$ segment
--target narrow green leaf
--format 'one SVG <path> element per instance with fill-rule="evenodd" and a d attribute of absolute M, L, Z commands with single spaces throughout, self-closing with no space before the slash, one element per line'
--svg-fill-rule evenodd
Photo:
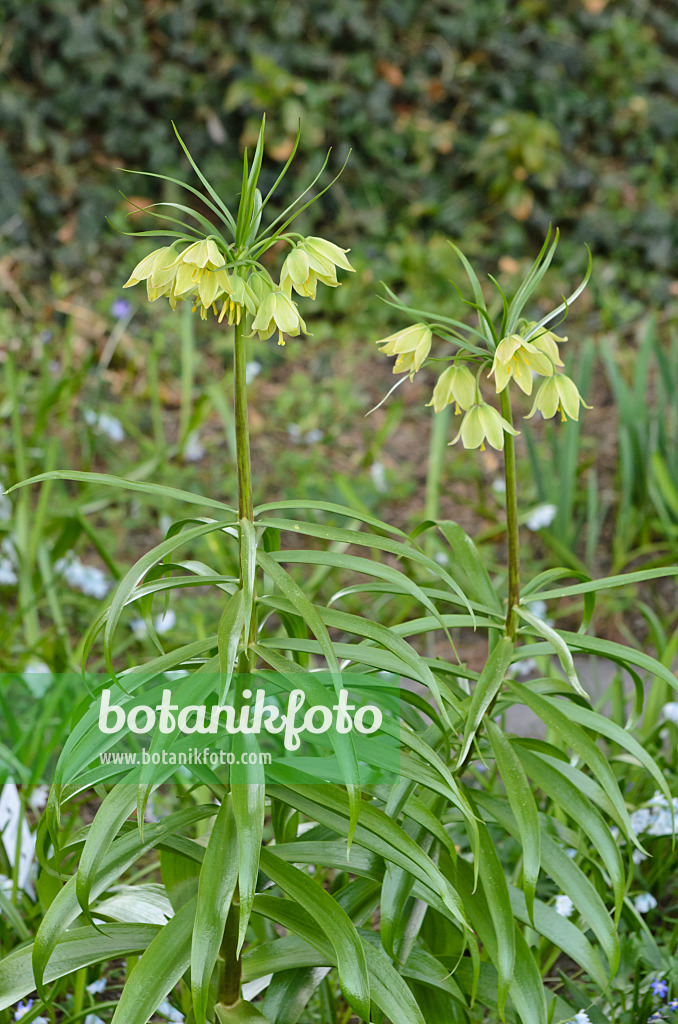
<path fill-rule="evenodd" d="M 220 501 L 188 491 L 162 485 L 110 475 L 71 470 L 55 470 L 25 479 L 9 488 L 8 492 L 45 480 L 67 480 L 113 487 L 119 490 L 130 490 L 158 497 L 163 497 L 199 506 L 213 508 L 223 512 L 237 513 L 234 508 Z"/>
<path fill-rule="evenodd" d="M 140 953 L 146 949 L 159 932 L 159 926 L 150 924 L 108 923 L 104 932 L 91 926 L 81 927 L 69 930 L 57 943 L 43 979 L 46 984 L 91 965 Z M 32 967 L 33 945 L 28 945 L 14 951 L 0 961 L 0 1012 L 12 1006 L 35 990 L 36 984 Z"/>
<path fill-rule="evenodd" d="M 500 1016 L 504 1020 L 504 1007 L 513 975 L 516 956 L 515 944 L 514 923 L 504 870 L 497 854 L 496 847 L 484 823 L 479 824 L 480 843 L 480 856 L 479 873 L 493 924 L 497 948 L 496 965 L 498 970 L 499 986 L 498 1005 Z"/>
<path fill-rule="evenodd" d="M 237 590 L 228 601 L 221 616 L 217 633 L 220 671 L 220 690 L 219 703 L 223 704 L 227 698 L 239 650 L 243 629 L 247 620 L 246 616 L 242 590 Z"/>
<path fill-rule="evenodd" d="M 210 981 L 217 959 L 226 921 L 238 878 L 238 839 L 233 812 L 232 799 L 229 793 L 224 799 L 217 814 L 205 853 L 200 875 L 190 956 L 191 972 L 191 988 L 196 1021 L 201 1024 L 205 1023 Z"/>
<path fill-rule="evenodd" d="M 546 623 L 519 605 L 518 614 L 531 628 L 535 632 L 549 642 L 558 656 L 562 667 L 573 689 L 586 700 L 590 702 L 590 697 L 580 684 L 569 647 L 558 632 Z"/>
<path fill-rule="evenodd" d="M 487 661 L 475 686 L 472 697 L 461 749 L 458 756 L 457 769 L 464 763 L 483 716 L 499 691 L 511 661 L 514 647 L 513 642 L 507 637 L 502 637 L 495 646 Z"/>
<path fill-rule="evenodd" d="M 320 645 L 327 662 L 337 694 L 342 688 L 341 673 L 334 647 L 318 610 L 306 595 L 302 589 L 278 563 L 273 556 L 259 549 L 257 553 L 257 560 L 263 569 L 270 577 L 285 597 L 289 599 L 307 624 Z M 351 823 L 348 839 L 349 850 L 358 820 L 362 803 L 358 786 L 353 782 L 350 776 L 346 780 L 346 786 L 349 797 L 351 813 Z M 350 768 L 354 779 L 359 778 L 357 760 L 353 750 Z"/>
<path fill-rule="evenodd" d="M 121 992 L 119 1001 L 112 1019 L 112 1024 L 145 1024 L 161 1002 L 169 993 L 189 967 L 191 960 L 191 944 L 196 908 L 195 902 L 191 901 L 179 910 L 159 932 L 134 966 Z"/>
<path fill-rule="evenodd" d="M 473 541 L 457 523 L 451 520 L 444 520 L 437 524 L 450 547 L 452 552 L 451 568 L 463 592 L 472 598 L 500 614 L 504 613 L 502 603 L 496 590 L 492 585 L 488 572 Z"/>
<path fill-rule="evenodd" d="M 514 756 L 518 757 L 528 771 L 536 785 L 569 815 L 576 827 L 582 829 L 589 837 L 596 851 L 602 859 L 611 881 L 615 899 L 615 922 L 620 918 L 625 888 L 625 876 L 619 848 L 604 820 L 593 804 L 570 779 L 556 769 L 554 762 L 541 757 L 538 752 L 531 752 L 518 744 Z M 511 805 L 514 815 L 521 823 L 515 807 Z M 523 838 L 523 850 L 527 849 Z"/>
<path fill-rule="evenodd" d="M 281 860 L 270 850 L 264 847 L 261 851 L 261 869 L 309 914 L 326 933 L 332 944 L 336 954 L 339 977 L 342 991 L 350 1005 L 366 1021 L 370 1021 L 370 989 L 363 946 L 352 922 L 331 896 L 305 873 Z"/>
<path fill-rule="evenodd" d="M 498 771 L 502 779 L 510 805 L 519 827 L 523 861 L 524 892 L 531 923 L 537 882 L 540 868 L 540 833 L 538 811 L 532 791 L 518 756 L 510 740 L 496 724 L 488 719 L 485 725 L 492 747 Z"/>
<path fill-rule="evenodd" d="M 255 735 L 237 733 L 233 738 L 233 751 L 237 760 L 231 769 L 231 787 L 238 840 L 238 872 L 240 905 L 237 949 L 239 954 L 244 942 L 256 888 L 265 821 L 265 797 L 266 793 L 264 768 L 257 758 L 256 764 L 240 763 L 245 753 L 258 753 L 259 749 Z"/>
<path fill-rule="evenodd" d="M 102 860 L 89 895 L 93 900 L 119 879 L 136 860 L 159 843 L 164 837 L 169 836 L 194 823 L 214 814 L 217 809 L 212 806 L 199 806 L 168 815 L 161 823 L 146 827 L 143 842 L 136 829 L 117 839 Z M 79 915 L 80 909 L 76 892 L 76 876 L 72 876 L 48 908 L 38 929 L 33 947 L 32 958 L 35 983 L 40 993 L 43 988 L 43 980 L 46 975 L 51 956 L 63 934 Z M 135 802 L 136 792 L 134 787 L 123 787 L 131 789 L 132 809 Z"/>

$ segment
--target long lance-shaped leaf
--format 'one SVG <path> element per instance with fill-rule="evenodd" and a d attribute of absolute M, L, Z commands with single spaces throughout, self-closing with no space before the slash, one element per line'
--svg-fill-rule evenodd
<path fill-rule="evenodd" d="M 526 340 L 533 339 L 538 332 L 562 313 L 567 314 L 570 305 L 575 301 L 585 288 L 591 276 L 593 258 L 590 249 L 586 246 L 588 254 L 587 270 L 582 281 L 566 300 L 544 317 L 540 319 L 536 325 L 526 336 Z"/>
<path fill-rule="evenodd" d="M 171 123 L 181 147 L 198 177 L 213 201 L 223 213 L 226 220 L 235 235 L 235 222 L 228 208 L 215 191 L 207 179 L 202 173 L 192 157 L 189 151 L 179 133 L 174 122 Z"/>
<path fill-rule="evenodd" d="M 238 837 L 233 814 L 232 800 L 230 794 L 224 798 L 217 814 L 205 853 L 200 876 L 190 957 L 192 998 L 196 1021 L 200 1024 L 205 1023 L 210 981 L 217 959 L 226 921 L 238 878 Z"/>
<path fill-rule="evenodd" d="M 315 966 L 276 972 L 267 988 L 263 1008 L 266 1020 L 271 1024 L 296 1024 L 312 996 L 329 973 L 331 968 Z"/>
<path fill-rule="evenodd" d="M 523 859 L 524 892 L 530 919 L 532 918 L 536 888 L 540 867 L 540 833 L 538 811 L 531 789 L 518 756 L 509 739 L 495 723 L 488 719 L 485 726 L 494 754 L 496 764 L 503 782 L 510 805 L 519 827 Z"/>
<path fill-rule="evenodd" d="M 386 865 L 381 891 L 380 908 L 380 929 L 382 944 L 389 956 L 400 963 L 406 960 L 412 943 L 405 941 L 409 922 L 418 907 L 426 909 L 426 904 L 423 900 L 416 902 L 410 915 L 406 912 L 415 878 L 401 868 L 394 865 Z M 433 837 L 423 829 L 415 831 L 413 837 L 425 854 L 429 853 Z M 422 913 L 418 922 L 420 927 L 423 917 Z"/>
<path fill-rule="evenodd" d="M 584 761 L 588 765 L 597 781 L 604 789 L 616 810 L 628 839 L 642 851 L 642 847 L 636 837 L 617 781 L 606 758 L 584 730 L 572 720 L 578 706 L 573 702 L 557 702 L 534 692 L 530 687 L 510 682 L 511 687 L 545 724 L 554 730 Z M 595 715 L 596 720 L 604 721 L 603 716 Z"/>
<path fill-rule="evenodd" d="M 509 317 L 506 327 L 506 335 L 514 333 L 524 305 L 545 273 L 553 258 L 558 244 L 559 233 L 557 228 L 552 242 L 551 241 L 552 229 L 550 225 L 542 247 L 529 272 L 523 280 L 510 304 Z"/>
<path fill-rule="evenodd" d="M 93 884 L 100 867 L 119 831 L 122 824 L 131 814 L 136 804 L 137 795 L 134 787 L 122 785 L 116 787 L 107 794 L 98 811 L 90 828 L 80 859 L 76 880 L 76 893 L 79 905 L 86 917 L 90 917 L 89 900 Z"/>
<path fill-rule="evenodd" d="M 461 587 L 470 597 L 480 602 L 496 613 L 503 614 L 503 607 L 497 592 L 492 585 L 488 572 L 473 541 L 457 523 L 451 520 L 437 522 L 438 527 L 452 550 L 452 561 L 451 568 L 455 571 Z"/>
<path fill-rule="evenodd" d="M 449 241 L 451 247 L 459 259 L 463 266 L 473 290 L 475 302 L 480 314 L 480 309 L 485 307 L 485 303 L 481 285 L 470 263 L 462 251 L 453 242 Z M 491 332 L 483 317 L 479 315 L 479 325 L 483 336 L 492 348 L 494 348 L 494 340 Z"/>
<path fill-rule="evenodd" d="M 146 171 L 121 168 L 126 173 L 135 174 L 144 176 L 157 178 L 179 186 L 195 195 L 206 206 L 224 223 L 230 228 L 233 222 L 225 218 L 221 211 L 210 201 L 209 197 L 192 186 L 185 182 L 167 175 Z M 138 234 L 135 232 L 129 234 Z"/>
<path fill-rule="evenodd" d="M 557 770 L 553 762 L 518 745 L 515 753 L 531 776 L 536 785 L 570 816 L 573 822 L 588 835 L 597 853 L 601 858 L 609 875 L 615 899 L 615 923 L 619 920 L 624 899 L 625 878 L 622 860 L 618 846 L 599 812 L 568 777 Z M 519 817 L 513 804 L 511 809 L 519 822 Z M 523 850 L 527 849 L 523 838 Z"/>
<path fill-rule="evenodd" d="M 348 545 L 363 546 L 392 553 L 403 559 L 408 559 L 428 569 L 443 580 L 467 607 L 472 616 L 472 604 L 457 581 L 441 566 L 427 556 L 411 543 L 405 544 L 391 539 L 340 528 L 311 523 L 298 522 L 291 520 L 273 518 L 265 521 L 276 528 L 298 534 L 316 537 Z M 488 612 L 494 610 L 494 601 L 487 605 Z"/>
<path fill-rule="evenodd" d="M 460 899 L 447 879 L 404 830 L 380 809 L 366 803 L 361 812 L 361 820 L 356 833 L 356 840 L 362 847 L 407 870 L 435 892 L 461 927 L 466 930 L 467 925 Z M 341 835 L 345 834 L 349 812 L 347 797 L 339 788 L 328 786 L 317 786 L 317 794 L 309 795 L 309 787 L 286 784 L 269 786 L 269 793 L 296 808 Z M 282 780 L 285 772 L 273 764 L 269 769 L 269 774 Z"/>
<path fill-rule="evenodd" d="M 678 567 L 671 566 L 637 571 L 594 580 L 542 592 L 538 592 L 540 599 L 551 600 L 582 595 L 656 579 L 674 576 L 678 576 Z M 569 571 L 563 573 L 570 576 L 577 575 Z"/>
<path fill-rule="evenodd" d="M 301 119 L 299 119 L 296 137 L 290 154 L 282 170 L 264 198 L 262 202 L 262 210 L 263 210 L 275 192 L 278 186 L 285 176 L 292 162 L 297 151 L 301 135 Z"/>
<path fill-rule="evenodd" d="M 182 204 L 171 202 L 158 202 L 142 206 L 136 204 L 123 193 L 121 193 L 129 205 L 134 209 L 126 217 L 134 216 L 136 212 L 146 214 L 184 226 L 188 231 L 204 238 L 211 237 L 218 238 L 227 247 L 227 241 L 214 224 L 201 214 Z M 155 209 L 166 207 L 175 209 L 188 215 L 202 225 L 203 230 L 199 231 L 194 226 L 186 224 L 177 218 L 166 215 L 154 213 Z"/>
<path fill-rule="evenodd" d="M 558 657 L 562 667 L 573 689 L 586 700 L 590 700 L 589 696 L 580 684 L 574 664 L 571 652 L 567 644 L 559 633 L 545 622 L 523 608 L 518 606 L 518 615 L 530 626 L 531 630 L 547 640 L 551 645 Z"/>
<path fill-rule="evenodd" d="M 592 709 L 574 705 L 568 709 L 569 716 L 576 722 L 586 728 L 590 728 L 603 735 L 626 750 L 650 775 L 658 788 L 666 798 L 669 808 L 673 808 L 673 796 L 666 780 L 659 766 L 640 743 L 625 729 L 621 728 L 617 723 L 593 711 Z"/>
<path fill-rule="evenodd" d="M 72 470 L 55 470 L 33 476 L 12 486 L 7 493 L 26 486 L 46 480 L 67 480 L 113 487 L 119 490 L 130 490 L 156 497 L 161 497 L 210 508 L 236 515 L 236 509 L 220 501 L 188 491 L 162 485 L 110 475 Z"/>
<path fill-rule="evenodd" d="M 400 571 L 390 566 L 361 557 L 330 551 L 322 551 L 301 549 L 275 553 L 272 557 L 290 564 L 304 564 L 328 566 L 360 573 L 383 580 L 392 584 L 399 584 L 411 596 L 426 607 L 429 612 L 438 619 L 441 627 L 445 632 L 452 646 L 452 641 L 437 609 L 427 596 L 420 586 Z M 456 584 L 451 589 L 458 594 L 471 615 L 475 616 L 472 607 Z"/>
<path fill-rule="evenodd" d="M 261 866 L 263 871 L 308 913 L 325 932 L 330 940 L 336 954 L 340 984 L 345 997 L 354 1010 L 367 1022 L 370 1018 L 370 988 L 363 946 L 353 924 L 348 916 L 327 892 L 302 871 L 276 857 L 272 851 L 264 847 L 261 851 Z"/>
<path fill-rule="evenodd" d="M 542 824 L 542 862 L 545 872 L 552 877 L 563 893 L 567 894 L 583 918 L 595 934 L 608 960 L 610 974 L 615 974 L 619 964 L 620 952 L 619 940 L 611 918 L 598 892 L 583 872 L 556 842 L 548 836 L 546 819 Z M 506 804 L 484 793 L 477 793 L 476 798 L 478 803 L 504 828 L 515 837 L 520 838 L 516 821 Z"/>
<path fill-rule="evenodd" d="M 242 590 L 238 590 L 230 599 L 226 605 L 220 619 L 218 630 L 218 644 L 220 671 L 220 690 L 219 703 L 223 705 L 228 694 L 239 650 L 242 633 L 247 621 Z"/>
<path fill-rule="evenodd" d="M 179 546 L 200 538 L 208 534 L 233 525 L 230 521 L 205 523 L 166 539 L 143 555 L 128 571 L 123 579 L 118 585 L 112 599 L 104 631 L 104 655 L 107 667 L 111 675 L 115 678 L 113 663 L 113 637 L 128 598 L 147 572 L 167 554 L 169 554 Z"/>
<path fill-rule="evenodd" d="M 231 787 L 239 847 L 238 869 L 240 910 L 239 914 L 237 950 L 239 954 L 245 939 L 253 901 L 255 896 L 260 854 L 262 846 L 265 818 L 265 770 L 258 757 L 253 765 L 245 755 L 260 753 L 256 735 L 237 733 L 233 738 L 233 750 L 236 760 L 231 769 Z"/>
<path fill-rule="evenodd" d="M 345 659 L 346 665 L 364 665 L 396 675 L 424 682 L 413 670 L 411 666 L 395 657 L 391 653 L 372 646 L 366 643 L 356 644 L 334 642 L 334 651 L 338 658 Z M 317 641 L 281 636 L 260 641 L 258 645 L 252 645 L 251 649 L 264 658 L 264 651 L 300 651 L 323 656 L 322 646 Z M 447 662 L 436 659 L 425 659 L 427 666 L 440 673 L 446 673 L 463 678 L 474 678 L 470 670 L 459 669 Z M 438 685 L 446 701 L 456 713 L 460 702 L 449 686 L 438 680 Z M 287 662 L 297 669 L 301 667 L 296 663 Z M 425 709 L 421 707 L 422 713 L 429 714 Z"/>
<path fill-rule="evenodd" d="M 426 685 L 439 703 L 442 699 L 437 681 L 425 661 L 412 646 L 405 641 L 395 630 L 387 628 L 364 617 L 319 606 L 317 611 L 326 626 L 333 627 L 355 635 L 361 636 L 380 644 L 401 659 L 404 665 L 415 672 L 415 678 Z M 431 619 L 436 623 L 435 628 L 439 628 L 439 621 Z M 269 603 L 268 597 L 263 597 L 264 603 Z"/>
<path fill-rule="evenodd" d="M 46 984 L 95 964 L 142 953 L 158 934 L 159 925 L 132 923 L 107 923 L 105 933 L 91 925 L 70 930 L 57 943 L 43 979 Z M 12 1006 L 34 991 L 36 985 L 32 966 L 33 944 L 16 950 L 0 961 L 0 1011 Z"/>
<path fill-rule="evenodd" d="M 254 511 L 256 520 L 263 513 L 271 511 L 285 511 L 295 509 L 326 512 L 332 515 L 338 515 L 353 521 L 365 523 L 383 532 L 400 538 L 406 542 L 410 541 L 409 535 L 402 530 L 378 519 L 369 513 L 335 503 L 313 499 L 288 499 L 283 501 L 271 502 L 255 506 Z"/>
<path fill-rule="evenodd" d="M 499 691 L 511 661 L 514 647 L 513 642 L 507 637 L 502 637 L 495 646 L 475 686 L 471 700 L 463 741 L 458 757 L 457 768 L 461 767 L 465 760 L 484 714 Z"/>
<path fill-rule="evenodd" d="M 55 770 L 54 784 L 58 786 L 80 780 L 87 771 L 89 763 L 110 746 L 121 734 L 103 735 L 98 727 L 100 708 L 97 702 L 93 702 L 73 728 L 64 745 Z M 118 702 L 122 706 L 130 700 L 130 696 L 140 685 L 164 672 L 212 650 L 216 645 L 214 637 L 179 648 L 141 667 L 143 671 L 121 672 L 126 692 L 114 685 L 110 686 L 112 703 Z M 101 765 L 97 768 L 104 773 L 98 781 L 105 779 L 107 769 L 115 773 L 115 768 Z M 205 666 L 205 676 L 211 670 Z M 183 690 L 183 682 L 178 689 Z M 128 730 L 123 726 L 123 734 Z"/>
<path fill-rule="evenodd" d="M 498 971 L 498 1005 L 500 1016 L 504 1021 L 504 1009 L 516 962 L 515 936 L 513 915 L 511 910 L 505 873 L 485 823 L 479 825 L 480 839 L 480 856 L 479 873 L 493 924 L 497 950 L 495 963 Z"/>
<path fill-rule="evenodd" d="M 533 953 L 517 924 L 514 921 L 515 963 L 509 991 L 514 1006 L 524 1024 L 547 1024 L 548 1018 L 544 983 Z"/>
<path fill-rule="evenodd" d="M 393 1024 L 425 1024 L 424 1018 L 410 989 L 394 968 L 387 956 L 371 943 L 364 943 L 363 950 L 369 974 L 370 994 L 373 1001 Z M 288 901 L 269 896 L 257 896 L 254 910 L 304 938 L 306 942 L 315 947 L 324 958 L 323 962 L 336 963 L 336 955 L 329 940 L 302 908 Z"/>
<path fill-rule="evenodd" d="M 290 691 L 302 687 L 309 700 L 313 699 L 318 704 L 327 704 L 327 691 L 320 681 L 311 673 L 261 644 L 252 644 L 250 649 L 256 654 L 279 675 L 279 684 Z M 350 734 L 342 734 L 333 729 L 330 734 L 330 740 L 338 759 L 344 780 L 349 779 L 352 787 L 359 792 L 359 768 L 354 744 Z M 348 792 L 352 816 L 351 792 Z M 318 650 L 323 653 L 319 645 Z"/>
<path fill-rule="evenodd" d="M 329 668 L 337 696 L 342 688 L 341 673 L 332 642 L 318 610 L 295 581 L 270 555 L 259 549 L 257 553 L 257 560 L 261 567 L 270 577 L 286 598 L 290 600 L 313 633 L 321 647 Z M 350 804 L 351 820 L 348 841 L 349 849 L 359 816 L 361 801 L 359 787 L 349 776 L 345 781 Z M 350 768 L 354 779 L 359 778 L 357 759 L 350 743 L 350 747 L 346 752 L 351 759 Z"/>
<path fill-rule="evenodd" d="M 576 650 L 580 650 L 593 654 L 599 654 L 620 664 L 628 663 L 659 677 L 675 690 L 678 690 L 678 677 L 659 661 L 651 656 L 624 645 L 609 641 L 576 633 L 560 630 L 560 635 L 567 644 Z"/>
<path fill-rule="evenodd" d="M 121 876 L 136 860 L 166 837 L 196 822 L 213 815 L 217 810 L 214 806 L 192 808 L 169 815 L 160 824 L 147 827 L 143 842 L 136 829 L 116 840 L 104 858 L 91 890 L 91 899 L 95 899 Z M 76 877 L 72 876 L 46 911 L 37 933 L 33 948 L 32 960 L 36 986 L 41 996 L 44 990 L 43 981 L 50 958 L 60 938 L 81 912 L 76 893 Z M 135 802 L 137 792 L 130 786 Z"/>
<path fill-rule="evenodd" d="M 473 872 L 471 866 L 460 857 L 457 865 L 456 882 L 463 897 L 469 918 L 485 947 L 492 962 L 497 966 L 501 958 L 505 957 L 508 964 L 508 950 L 513 949 L 513 965 L 509 979 L 508 992 L 510 999 L 524 1024 L 546 1024 L 547 1020 L 543 983 L 532 954 L 514 920 L 506 893 L 507 906 L 504 912 L 505 920 L 501 926 L 504 931 L 505 953 L 496 931 L 495 916 L 502 909 L 496 906 L 494 915 L 488 902 L 488 889 L 484 886 L 478 890 L 473 890 Z M 498 984 L 499 992 L 498 1009 L 503 1020 L 502 999 L 502 985 L 501 972 L 498 968 Z M 499 874 L 504 878 L 503 869 L 499 863 Z M 509 940 L 508 933 L 509 926 L 513 935 Z M 483 993 L 483 1003 L 487 998 L 489 993 Z"/>
<path fill-rule="evenodd" d="M 587 971 L 601 989 L 607 988 L 609 976 L 596 948 L 591 944 L 580 929 L 572 922 L 562 916 L 552 907 L 536 899 L 532 914 L 528 914 L 524 893 L 516 887 L 509 885 L 509 895 L 514 916 L 524 924 L 532 926 L 536 931 Z"/>
<path fill-rule="evenodd" d="M 249 228 L 253 216 L 257 193 L 258 192 L 257 185 L 263 160 L 265 120 L 265 114 L 263 115 L 261 125 L 250 172 L 247 180 L 246 199 L 246 205 L 244 221 L 244 227 Z M 259 201 L 261 204 L 261 195 L 259 192 Z"/>
<path fill-rule="evenodd" d="M 290 930 L 285 936 L 250 947 L 243 955 L 242 964 L 242 982 L 247 983 L 277 972 L 285 972 L 303 968 L 330 967 L 336 966 L 334 954 L 331 945 L 324 935 L 318 929 L 318 935 L 325 947 L 325 952 L 321 952 L 318 948 Z M 290 903 L 273 896 L 257 896 L 254 913 L 271 920 L 268 908 L 281 903 Z"/>
<path fill-rule="evenodd" d="M 191 945 L 196 909 L 195 898 L 182 907 L 159 932 L 133 968 L 121 993 L 119 1001 L 112 1019 L 112 1024 L 145 1024 L 163 1000 L 187 970 L 191 961 Z"/>

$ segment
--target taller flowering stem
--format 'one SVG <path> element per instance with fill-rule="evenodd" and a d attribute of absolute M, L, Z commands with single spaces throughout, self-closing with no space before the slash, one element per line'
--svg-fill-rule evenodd
<path fill-rule="evenodd" d="M 246 349 L 244 335 L 244 322 L 235 325 L 234 350 L 234 397 L 238 484 L 238 518 L 253 521 L 253 507 L 248 412 L 247 403 L 246 362 Z"/>
<path fill-rule="evenodd" d="M 515 446 L 514 436 L 505 430 L 504 435 L 504 468 L 505 478 L 508 550 L 508 604 L 506 620 L 506 636 L 515 640 L 518 622 L 517 610 L 520 593 L 519 570 L 519 540 Z M 512 425 L 512 412 L 509 388 L 505 387 L 501 394 L 501 413 L 505 420 Z"/>

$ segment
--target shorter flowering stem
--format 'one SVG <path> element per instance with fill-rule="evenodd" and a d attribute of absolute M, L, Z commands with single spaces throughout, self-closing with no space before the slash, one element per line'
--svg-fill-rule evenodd
<path fill-rule="evenodd" d="M 517 610 L 520 593 L 519 568 L 519 532 L 518 523 L 515 443 L 513 435 L 504 431 L 504 467 L 506 490 L 506 506 L 508 549 L 508 604 L 506 620 L 506 635 L 512 639 L 516 636 L 518 620 Z M 505 387 L 501 394 L 501 413 L 505 420 L 512 425 L 512 412 L 509 389 Z"/>

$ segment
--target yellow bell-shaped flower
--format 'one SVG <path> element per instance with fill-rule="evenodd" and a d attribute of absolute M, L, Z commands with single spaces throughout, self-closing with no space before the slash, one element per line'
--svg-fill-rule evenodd
<path fill-rule="evenodd" d="M 514 435 L 520 434 L 498 411 L 488 404 L 482 401 L 471 406 L 465 414 L 459 431 L 450 444 L 454 444 L 460 437 L 464 448 L 485 450 L 485 439 L 495 450 L 504 450 L 504 432 Z"/>
<path fill-rule="evenodd" d="M 257 298 L 249 283 L 236 274 L 229 276 L 225 270 L 221 268 L 216 274 L 221 288 L 220 297 L 224 299 L 219 318 L 219 323 L 228 315 L 228 325 L 239 324 L 245 311 L 254 314 L 257 309 Z"/>
<path fill-rule="evenodd" d="M 592 408 L 582 399 L 577 387 L 571 379 L 564 374 L 555 374 L 542 382 L 535 397 L 531 411 L 526 418 L 531 418 L 539 410 L 544 418 L 548 419 L 553 417 L 560 410 L 562 422 L 568 417 L 578 421 L 580 404 L 587 408 Z"/>
<path fill-rule="evenodd" d="M 558 345 L 568 342 L 568 336 L 558 336 L 554 332 L 544 328 L 539 328 L 529 339 L 529 343 L 549 357 L 557 367 L 562 367 L 564 364 L 560 358 Z M 526 322 L 523 328 L 523 334 L 530 334 L 537 326 L 537 322 Z"/>
<path fill-rule="evenodd" d="M 266 294 L 258 309 L 252 325 L 252 335 L 257 333 L 262 341 L 268 339 L 277 328 L 278 334 L 278 345 L 284 345 L 283 332 L 292 336 L 298 336 L 300 332 L 307 333 L 305 324 L 295 304 L 287 294 L 280 290 L 273 290 Z"/>
<path fill-rule="evenodd" d="M 225 261 L 224 257 L 213 240 L 208 238 L 197 241 L 191 244 L 182 254 L 182 260 L 186 263 L 190 264 L 200 269 L 204 269 L 215 270 L 225 265 Z"/>
<path fill-rule="evenodd" d="M 474 375 L 463 365 L 453 364 L 444 371 L 439 378 L 434 388 L 432 399 L 428 404 L 433 406 L 436 413 L 454 402 L 455 406 L 455 414 L 459 414 L 461 410 L 466 410 L 476 402 L 476 381 Z"/>
<path fill-rule="evenodd" d="M 502 339 L 497 347 L 489 376 L 495 375 L 496 393 L 503 391 L 512 377 L 525 394 L 530 395 L 533 388 L 533 371 L 541 375 L 548 376 L 553 373 L 553 364 L 549 356 L 519 334 L 512 334 Z"/>
<path fill-rule="evenodd" d="M 318 281 L 330 287 L 338 287 L 339 283 L 336 274 L 336 267 L 349 271 L 354 272 L 344 253 L 349 252 L 324 239 L 312 236 L 301 241 L 293 248 L 284 261 L 281 272 L 280 281 L 281 289 L 290 295 L 293 288 L 299 295 L 315 299 Z"/>
<path fill-rule="evenodd" d="M 145 280 L 148 281 L 155 271 L 177 263 L 179 258 L 175 251 L 174 246 L 162 247 L 150 253 L 139 262 L 128 279 L 123 288 L 131 287 Z M 160 287 L 159 284 L 154 287 Z"/>
<path fill-rule="evenodd" d="M 432 340 L 432 333 L 430 328 L 422 323 L 417 323 L 376 342 L 376 344 L 385 346 L 380 350 L 384 354 L 390 356 L 397 356 L 393 369 L 393 373 L 409 372 L 411 379 L 420 368 L 430 351 Z"/>

